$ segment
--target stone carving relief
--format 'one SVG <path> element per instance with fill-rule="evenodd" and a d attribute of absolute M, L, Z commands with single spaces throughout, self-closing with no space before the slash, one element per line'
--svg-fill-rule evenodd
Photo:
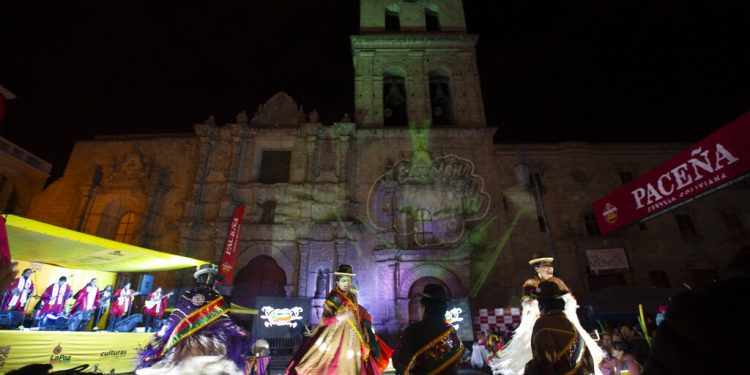
<path fill-rule="evenodd" d="M 137 184 L 146 179 L 149 175 L 151 166 L 150 163 L 146 163 L 142 154 L 137 151 L 135 151 L 128 154 L 116 156 L 111 168 L 107 181 L 111 184 Z"/>
<path fill-rule="evenodd" d="M 284 92 L 279 92 L 269 99 L 265 104 L 261 104 L 250 123 L 250 127 L 271 128 L 297 127 L 305 121 L 307 117 L 304 112 L 301 106 L 298 106 L 294 99 Z"/>
<path fill-rule="evenodd" d="M 484 181 L 482 177 L 474 173 L 474 165 L 471 161 L 455 155 L 447 155 L 428 160 L 413 159 L 409 160 L 403 159 L 397 162 L 382 175 L 373 182 L 368 199 L 368 217 L 375 227 L 396 232 L 399 246 L 416 247 L 438 246 L 457 242 L 465 236 L 467 222 L 479 220 L 486 216 L 490 203 L 490 196 L 483 188 Z"/>

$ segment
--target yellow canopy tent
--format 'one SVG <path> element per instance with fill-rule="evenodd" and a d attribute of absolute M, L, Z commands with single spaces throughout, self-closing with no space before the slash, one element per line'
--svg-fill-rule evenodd
<path fill-rule="evenodd" d="M 103 238 L 14 215 L 9 215 L 5 219 L 12 259 L 44 263 L 72 269 L 81 269 L 112 272 L 134 272 L 171 270 L 196 266 L 208 262 L 162 252 Z"/>

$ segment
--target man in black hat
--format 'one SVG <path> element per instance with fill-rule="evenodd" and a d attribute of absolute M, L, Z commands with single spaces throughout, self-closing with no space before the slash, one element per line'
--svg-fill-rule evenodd
<path fill-rule="evenodd" d="M 402 332 L 398 346 L 393 355 L 393 364 L 397 374 L 456 374 L 458 369 L 458 362 L 464 348 L 456 330 L 445 322 L 445 316 L 448 300 L 446 290 L 439 284 L 429 284 L 424 287 L 419 310 L 421 321 L 412 324 Z"/>
<path fill-rule="evenodd" d="M 566 291 L 561 290 L 558 284 L 552 281 L 542 281 L 533 293 L 538 302 L 541 315 L 534 325 L 532 333 L 531 347 L 533 355 L 533 359 L 526 363 L 524 374 L 528 375 L 545 374 L 579 374 L 584 375 L 594 374 L 595 368 L 593 359 L 586 344 L 576 328 L 568 319 L 564 312 L 565 302 L 562 298 Z"/>

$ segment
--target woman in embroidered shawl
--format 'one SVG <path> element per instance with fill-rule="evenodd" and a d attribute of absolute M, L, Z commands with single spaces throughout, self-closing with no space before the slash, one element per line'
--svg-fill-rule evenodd
<path fill-rule="evenodd" d="M 217 277 L 218 267 L 212 264 L 199 265 L 194 275 L 198 286 L 183 293 L 180 297 L 174 310 L 159 332 L 154 335 L 146 347 L 139 351 L 139 362 L 137 366 L 136 375 L 175 375 L 190 374 L 213 375 L 244 375 L 249 371 L 245 358 L 252 346 L 253 340 L 249 333 L 234 323 L 226 314 L 229 308 L 220 294 L 213 288 Z"/>
<path fill-rule="evenodd" d="M 511 375 L 523 375 L 525 365 L 533 356 L 531 348 L 531 338 L 533 327 L 540 314 L 538 302 L 534 294 L 538 285 L 543 281 L 550 281 L 556 283 L 562 292 L 566 292 L 563 296 L 565 303 L 564 313 L 585 341 L 594 361 L 596 374 L 602 375 L 597 366 L 603 357 L 603 352 L 596 342 L 581 325 L 576 314 L 577 303 L 566 284 L 560 279 L 554 276 L 553 258 L 539 254 L 535 254 L 528 263 L 535 269 L 536 276 L 525 281 L 521 300 L 522 308 L 521 322 L 514 332 L 512 339 L 507 343 L 497 358 L 490 365 L 494 374 Z"/>
<path fill-rule="evenodd" d="M 388 364 L 393 349 L 379 339 L 372 329 L 372 318 L 364 307 L 358 305 L 356 295 L 352 289 L 352 278 L 354 274 L 351 265 L 339 265 L 339 271 L 334 273 L 336 278 L 336 286 L 329 294 L 324 303 L 324 311 L 319 324 L 311 336 L 296 353 L 294 357 L 287 367 L 286 374 L 302 374 L 327 375 L 331 374 L 372 375 L 380 374 Z"/>

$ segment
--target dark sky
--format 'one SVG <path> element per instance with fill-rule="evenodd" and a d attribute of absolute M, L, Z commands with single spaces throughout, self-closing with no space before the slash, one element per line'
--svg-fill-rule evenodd
<path fill-rule="evenodd" d="M 231 121 L 244 108 L 251 117 L 259 105 L 279 90 L 285 90 L 308 110 L 317 109 L 325 123 L 353 112 L 353 74 L 349 36 L 358 32 L 359 2 L 352 0 L 214 0 L 210 1 L 154 0 L 35 1 L 3 0 L 0 6 L 0 83 L 20 97 L 9 104 L 0 135 L 53 163 L 53 176 L 60 176 L 74 141 L 102 134 L 166 132 L 192 132 L 192 126 L 213 114 L 219 124 Z M 495 142 L 552 142 L 570 140 L 602 142 L 657 141 L 693 142 L 750 109 L 750 53 L 747 24 L 749 12 L 744 2 L 660 0 L 502 1 L 464 0 L 469 33 L 479 34 L 478 60 L 488 124 L 499 128 Z"/>

